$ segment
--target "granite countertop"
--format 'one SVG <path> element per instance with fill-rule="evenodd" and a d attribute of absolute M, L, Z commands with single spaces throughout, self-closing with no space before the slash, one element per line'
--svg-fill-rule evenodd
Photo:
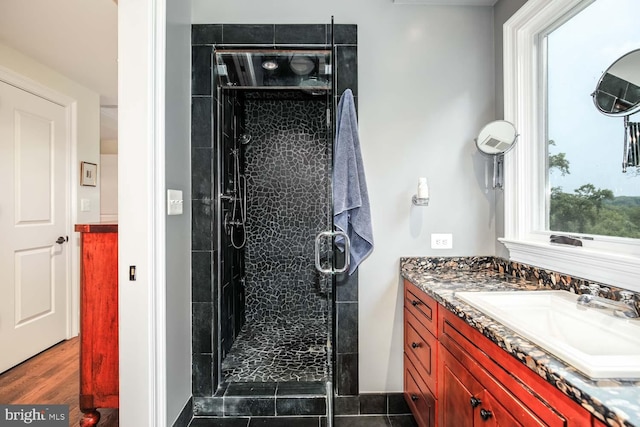
<path fill-rule="evenodd" d="M 562 289 L 580 293 L 586 289 L 592 290 L 599 285 L 579 280 L 580 286 L 576 285 L 575 279 L 491 257 L 445 258 L 413 258 L 401 258 L 401 275 L 513 356 L 609 426 L 619 426 L 640 427 L 640 380 L 608 379 L 593 380 L 493 319 L 455 297 L 455 292 L 470 291 L 507 291 L 550 289 Z M 600 295 L 613 295 L 614 300 L 619 290 L 600 285 L 603 289 Z"/>

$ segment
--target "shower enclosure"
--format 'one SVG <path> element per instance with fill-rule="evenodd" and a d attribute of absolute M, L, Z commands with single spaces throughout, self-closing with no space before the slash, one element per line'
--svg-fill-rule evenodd
<path fill-rule="evenodd" d="M 357 281 L 349 280 L 349 285 L 336 288 L 347 276 L 333 274 L 346 264 L 333 245 L 332 176 L 335 107 L 338 99 L 337 71 L 344 69 L 342 85 L 355 85 L 355 63 L 355 46 L 340 50 L 332 44 L 333 28 L 328 25 L 194 25 L 192 123 L 192 164 L 194 169 L 193 264 L 193 349 L 194 416 L 297 416 L 325 418 L 331 426 L 333 394 L 357 395 Z M 355 36 L 355 26 L 340 26 L 344 39 Z M 340 337 L 336 342 L 336 325 L 345 318 Z M 281 45 L 258 42 L 263 37 L 272 42 L 281 39 Z M 336 67 L 336 55 L 342 60 L 343 68 Z M 335 296 L 345 301 L 336 309 Z"/>
<path fill-rule="evenodd" d="M 333 267 L 331 234 L 333 227 L 331 174 L 333 140 L 331 74 L 331 50 L 220 50 L 214 53 L 218 130 L 216 135 L 219 173 L 217 180 L 219 247 L 227 249 L 219 252 L 219 322 L 223 331 L 218 342 L 221 361 L 218 367 L 221 387 L 233 390 L 238 388 L 292 390 L 331 397 L 332 357 L 333 276 L 316 268 L 316 257 L 322 270 Z M 288 415 L 301 408 L 281 407 L 279 413 Z M 319 411 L 316 402 L 302 412 Z"/>
<path fill-rule="evenodd" d="M 333 229 L 331 206 L 331 185 L 332 145 L 331 130 L 330 51 L 280 50 L 218 50 L 215 54 L 218 106 L 218 158 L 219 235 L 221 251 L 218 262 L 221 267 L 218 284 L 221 292 L 220 323 L 228 329 L 220 337 L 221 370 L 219 376 L 224 383 L 253 382 L 327 381 L 330 373 L 328 358 L 332 287 L 330 275 L 320 273 L 315 267 L 314 238 L 321 232 Z M 329 248 L 325 247 L 327 262 L 331 261 Z"/>

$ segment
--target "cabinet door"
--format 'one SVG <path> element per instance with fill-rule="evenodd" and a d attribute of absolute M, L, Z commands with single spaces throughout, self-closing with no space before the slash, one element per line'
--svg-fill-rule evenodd
<path fill-rule="evenodd" d="M 425 385 L 415 367 L 405 353 L 404 360 L 404 382 L 405 398 L 413 414 L 418 427 L 435 427 L 436 400 L 426 385 Z"/>
<path fill-rule="evenodd" d="M 518 420 L 492 396 L 489 392 L 485 390 L 480 397 L 481 402 L 475 412 L 475 425 L 485 427 L 512 427 L 535 426 L 541 425 L 537 419 L 522 419 Z"/>
<path fill-rule="evenodd" d="M 472 427 L 474 424 L 474 414 L 482 396 L 484 389 L 480 383 L 447 351 L 441 347 L 440 355 L 441 359 L 439 377 L 439 388 L 438 397 L 439 407 L 438 411 L 439 415 L 438 427 Z"/>

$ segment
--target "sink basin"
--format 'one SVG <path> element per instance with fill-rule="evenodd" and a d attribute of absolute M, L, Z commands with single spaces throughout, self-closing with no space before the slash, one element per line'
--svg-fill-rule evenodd
<path fill-rule="evenodd" d="M 578 295 L 563 291 L 519 291 L 515 292 L 456 292 L 455 297 L 478 309 L 577 369 L 590 378 L 640 378 L 640 320 L 629 320 L 612 316 L 609 312 L 591 308 L 579 307 L 576 303 Z"/>

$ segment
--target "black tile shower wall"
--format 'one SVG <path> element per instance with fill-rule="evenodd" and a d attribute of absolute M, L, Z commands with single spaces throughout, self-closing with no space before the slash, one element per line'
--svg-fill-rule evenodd
<path fill-rule="evenodd" d="M 257 44 L 272 47 L 279 44 L 294 45 L 306 44 L 331 45 L 331 24 L 279 24 L 273 25 L 257 24 L 200 24 L 192 26 L 192 45 L 216 45 L 223 44 L 228 45 Z M 334 27 L 334 40 L 337 45 L 357 45 L 357 25 L 337 24 Z"/>
<path fill-rule="evenodd" d="M 357 396 L 359 392 L 358 358 L 359 354 L 357 345 L 359 332 L 358 317 L 358 274 L 357 270 L 351 276 L 344 274 L 336 277 L 336 313 L 334 337 L 336 341 L 334 379 L 337 396 Z M 337 106 L 343 92 L 347 89 L 351 89 L 357 110 L 358 98 L 357 25 L 334 25 L 335 54 L 335 73 L 336 85 L 335 102 Z M 338 254 L 338 266 L 343 264 L 343 254 Z"/>
<path fill-rule="evenodd" d="M 220 380 L 217 376 L 218 354 L 217 350 L 218 332 L 230 335 L 238 332 L 244 313 L 242 306 L 242 279 L 235 283 L 241 286 L 231 286 L 231 300 L 222 319 L 233 317 L 234 327 L 217 326 L 218 299 L 225 301 L 226 296 L 218 295 L 218 276 L 225 275 L 224 285 L 242 278 L 242 269 L 237 258 L 227 254 L 229 243 L 223 230 L 220 236 L 221 244 L 218 248 L 217 212 L 218 196 L 214 179 L 217 175 L 215 134 L 225 132 L 228 137 L 237 137 L 242 127 L 230 121 L 218 123 L 215 70 L 212 66 L 212 54 L 216 44 L 261 44 L 271 48 L 276 45 L 317 44 L 326 49 L 331 42 L 330 25 L 241 25 L 205 24 L 192 26 L 192 146 L 193 192 L 192 245 L 193 345 L 193 391 L 195 408 L 206 402 L 206 396 L 213 396 Z M 341 344 L 335 359 L 336 384 L 339 395 L 358 395 L 358 354 L 352 343 L 357 342 L 357 317 L 352 316 L 357 310 L 357 273 L 347 279 L 338 279 L 336 298 L 338 303 L 350 303 L 337 311 L 336 323 L 341 326 L 336 335 Z M 338 85 L 336 100 L 348 86 L 357 96 L 357 26 L 337 24 L 334 28 L 334 39 L 336 43 L 335 75 Z M 220 251 L 223 262 L 218 272 L 216 251 Z M 205 322 L 212 329 L 210 334 L 204 332 L 202 326 Z M 228 172 L 229 162 L 223 166 Z M 211 318 L 203 319 L 210 313 Z"/>
<path fill-rule="evenodd" d="M 247 321 L 261 322 L 266 320 L 293 323 L 299 323 L 309 319 L 327 319 L 326 286 L 314 266 L 314 236 L 328 228 L 329 200 L 329 152 L 326 129 L 326 105 L 324 97 L 315 98 L 301 95 L 296 99 L 280 99 L 272 94 L 247 94 L 245 113 L 247 132 L 253 137 L 246 150 L 247 200 L 247 240 L 246 257 Z"/>
<path fill-rule="evenodd" d="M 221 279 L 220 322 L 221 357 L 223 360 L 233 344 L 244 322 L 245 301 L 244 280 L 244 249 L 243 245 L 245 237 L 243 227 L 233 226 L 226 226 L 225 221 L 241 221 L 242 211 L 238 198 L 242 182 L 238 176 L 244 175 L 244 161 L 242 153 L 242 146 L 238 139 L 242 126 L 242 104 L 236 92 L 228 91 L 217 97 L 218 104 L 221 108 L 222 124 L 221 142 L 222 158 L 220 175 L 221 179 L 221 192 L 236 199 L 229 199 L 221 204 L 221 218 L 223 222 L 223 230 L 220 235 L 222 271 Z"/>
<path fill-rule="evenodd" d="M 198 25 L 192 25 L 192 45 L 196 45 L 205 44 L 212 45 L 217 44 L 222 42 L 222 24 L 200 24 Z"/>
<path fill-rule="evenodd" d="M 217 234 L 215 228 L 215 200 L 213 196 L 214 154 L 214 146 L 212 137 L 214 100 L 211 83 L 211 46 L 192 46 L 192 101 L 191 108 L 192 124 L 191 128 L 192 206 L 192 383 L 193 397 L 208 396 L 215 391 L 216 373 L 215 369 L 217 357 L 214 351 L 214 345 L 217 341 L 217 330 L 214 326 L 214 306 L 217 296 L 214 285 L 217 274 L 215 263 L 217 253 L 214 249 Z"/>
<path fill-rule="evenodd" d="M 211 60 L 212 50 L 212 46 L 192 46 L 192 95 L 201 95 L 212 96 L 212 80 L 211 71 L 212 64 Z"/>
<path fill-rule="evenodd" d="M 359 391 L 358 356 L 358 291 L 358 270 L 351 275 L 344 274 L 336 276 L 336 307 L 335 336 L 336 344 L 335 348 L 336 358 L 335 374 L 336 394 L 340 396 L 351 396 L 358 395 Z M 337 265 L 343 265 L 345 254 L 337 253 Z"/>
<path fill-rule="evenodd" d="M 336 45 L 336 62 L 338 65 L 336 72 L 337 85 L 337 96 L 339 96 L 347 89 L 351 89 L 355 98 L 358 94 L 357 87 L 357 46 L 346 45 L 348 46 Z"/>
<path fill-rule="evenodd" d="M 273 44 L 275 35 L 275 25 L 271 24 L 223 24 L 223 39 L 222 43 L 227 44 Z"/>
<path fill-rule="evenodd" d="M 275 25 L 275 44 L 324 44 L 328 43 L 328 34 L 327 25 L 321 24 L 315 25 Z"/>

